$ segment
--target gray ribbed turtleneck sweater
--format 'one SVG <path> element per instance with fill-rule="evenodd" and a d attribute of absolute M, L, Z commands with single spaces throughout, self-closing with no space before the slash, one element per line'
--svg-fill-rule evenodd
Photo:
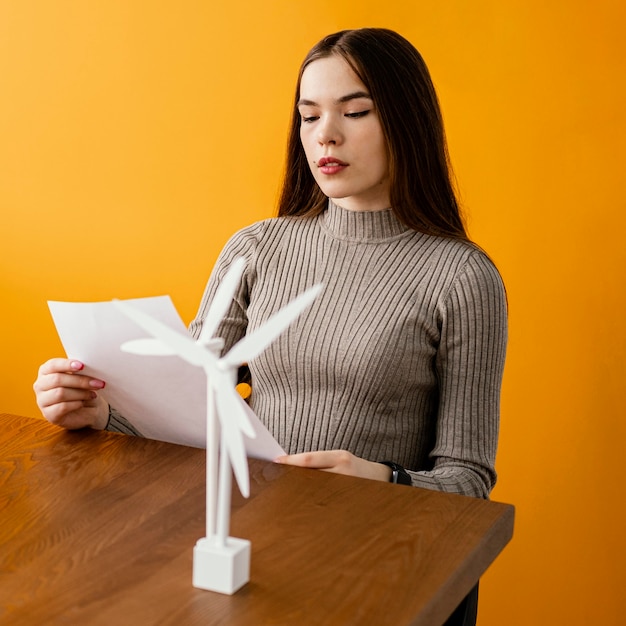
<path fill-rule="evenodd" d="M 470 243 L 426 235 L 405 228 L 390 211 L 350 212 L 333 205 L 317 218 L 275 218 L 262 221 L 235 233 L 219 257 L 190 330 L 196 338 L 218 284 L 234 258 L 244 256 L 248 264 L 233 304 L 216 334 L 225 339 L 225 351 L 246 333 L 259 325 L 298 294 L 316 283 L 324 283 L 324 293 L 293 325 L 249 366 L 252 378 L 251 406 L 287 452 L 342 448 L 371 461 L 392 460 L 411 470 L 414 485 L 486 498 L 495 481 L 494 465 L 499 422 L 499 399 L 506 344 L 506 302 L 501 278 L 487 256 Z"/>

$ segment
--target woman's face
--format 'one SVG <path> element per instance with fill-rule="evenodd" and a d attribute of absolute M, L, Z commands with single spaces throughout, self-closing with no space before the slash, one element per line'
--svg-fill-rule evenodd
<path fill-rule="evenodd" d="M 323 193 L 344 209 L 356 211 L 369 211 L 385 209 L 390 207 L 389 172 L 388 157 L 381 124 L 373 102 L 366 88 L 345 60 L 335 55 L 314 61 L 308 65 L 302 76 L 298 107 L 301 118 L 300 136 L 307 160 L 316 181 Z"/>

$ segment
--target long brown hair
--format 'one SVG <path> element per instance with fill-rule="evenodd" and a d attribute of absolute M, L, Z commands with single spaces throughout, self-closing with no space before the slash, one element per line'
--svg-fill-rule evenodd
<path fill-rule="evenodd" d="M 287 150 L 287 165 L 277 213 L 281 216 L 315 216 L 325 209 L 327 200 L 313 178 L 300 141 L 300 117 L 297 107 L 302 75 L 307 66 L 315 60 L 338 54 L 349 64 L 368 90 L 378 112 L 387 146 L 389 162 L 391 208 L 399 220 L 412 229 L 430 234 L 468 239 L 451 179 L 451 171 L 441 113 L 436 93 L 425 62 L 413 45 L 394 31 L 377 27 L 343 31 L 327 36 L 312 48 L 302 63 L 298 78 Z"/>

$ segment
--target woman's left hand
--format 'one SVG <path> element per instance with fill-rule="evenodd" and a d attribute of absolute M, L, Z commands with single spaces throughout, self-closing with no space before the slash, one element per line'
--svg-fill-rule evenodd
<path fill-rule="evenodd" d="M 391 475 L 391 469 L 387 466 L 380 463 L 368 461 L 343 450 L 331 450 L 327 451 L 315 451 L 283 456 L 275 459 L 276 463 L 323 470 L 329 472 L 389 482 Z"/>

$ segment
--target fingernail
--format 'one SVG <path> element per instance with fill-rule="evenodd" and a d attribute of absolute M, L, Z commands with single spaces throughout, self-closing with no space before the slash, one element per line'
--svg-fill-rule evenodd
<path fill-rule="evenodd" d="M 91 391 L 90 394 L 90 396 L 92 400 L 97 398 L 98 397 L 96 392 L 95 391 Z"/>
<path fill-rule="evenodd" d="M 78 361 L 72 361 L 70 365 L 73 370 L 79 370 L 83 369 L 84 365 L 84 364 Z"/>
<path fill-rule="evenodd" d="M 103 389 L 105 386 L 105 382 L 100 380 L 94 379 L 93 379 L 89 381 L 89 386 L 96 389 Z"/>

